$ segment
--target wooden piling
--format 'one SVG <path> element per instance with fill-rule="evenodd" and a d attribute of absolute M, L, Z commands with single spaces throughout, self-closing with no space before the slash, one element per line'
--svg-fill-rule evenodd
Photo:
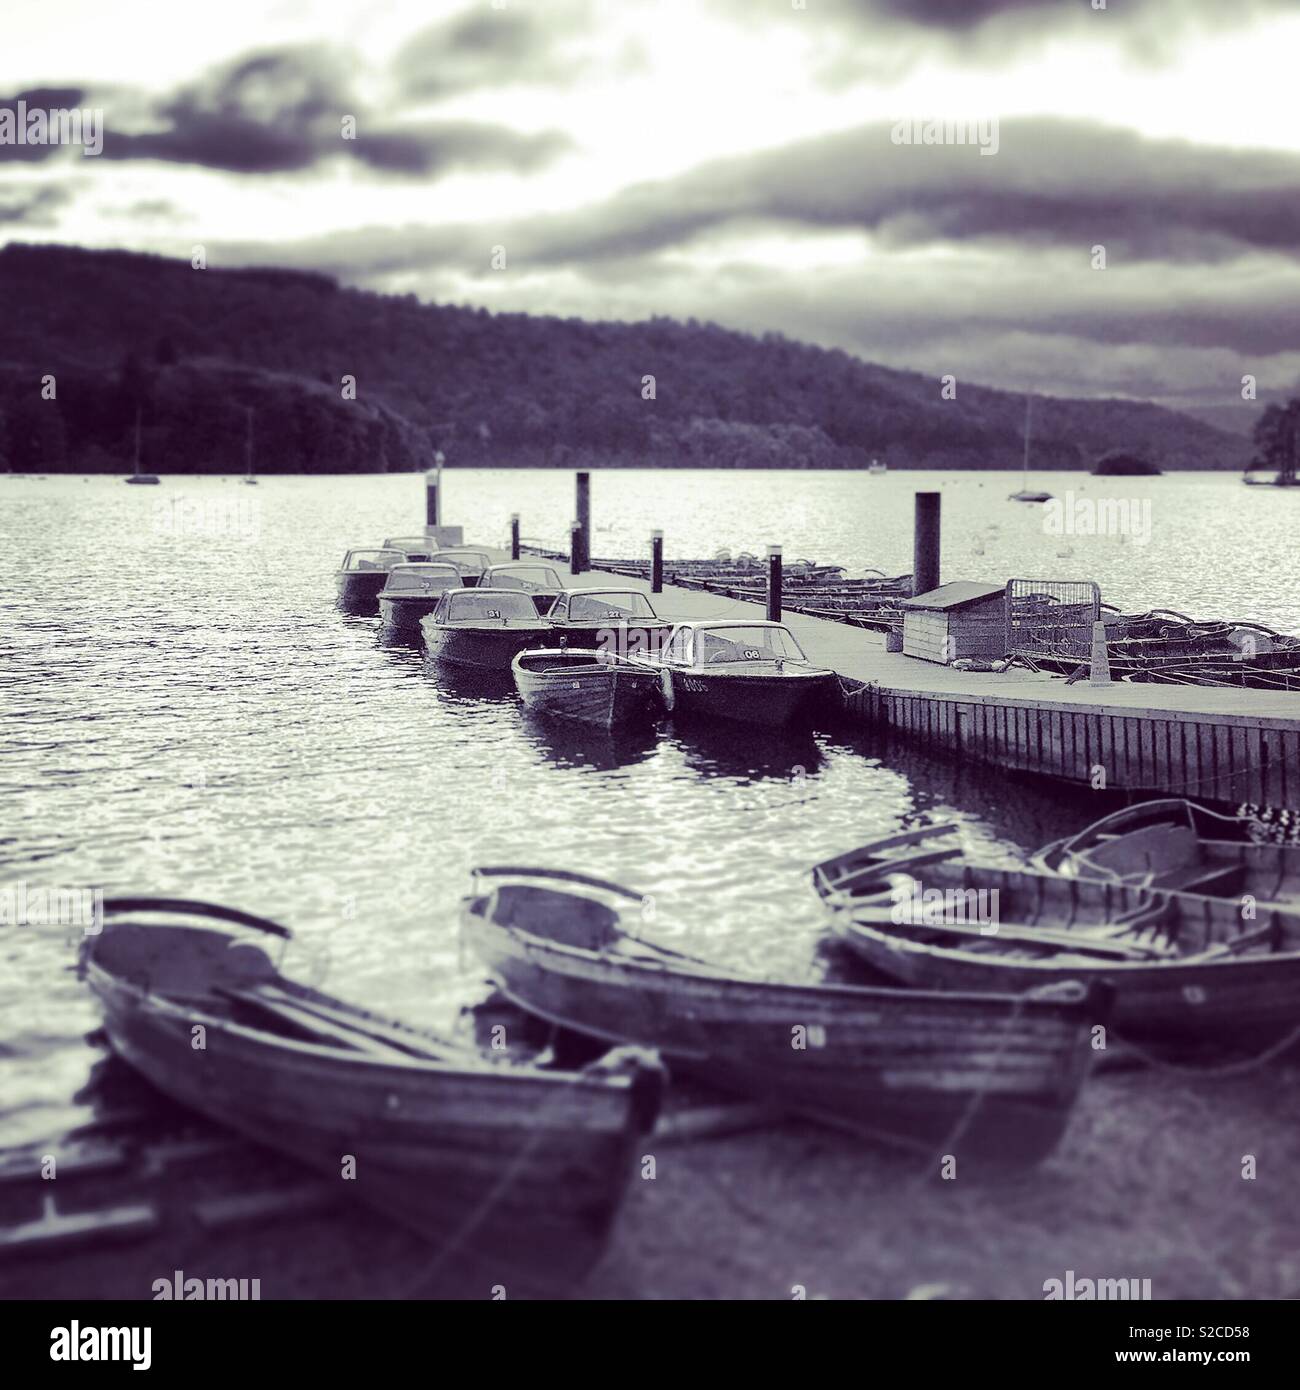
<path fill-rule="evenodd" d="M 583 572 L 582 559 L 582 540 L 580 523 L 576 519 L 570 522 L 569 534 L 570 568 L 572 574 L 576 576 Z"/>
<path fill-rule="evenodd" d="M 435 468 L 428 470 L 425 475 L 426 489 L 426 528 L 435 528 L 441 526 L 440 513 L 441 474 L 445 456 L 439 450 L 435 455 Z"/>
<path fill-rule="evenodd" d="M 940 585 L 941 494 L 937 492 L 917 492 L 915 496 L 914 529 L 913 596 L 931 591 Z"/>
<path fill-rule="evenodd" d="M 781 599 L 782 581 L 782 548 L 778 545 L 767 547 L 768 563 L 767 592 L 766 601 L 766 616 L 769 621 L 780 622 L 782 615 Z"/>
<path fill-rule="evenodd" d="M 586 471 L 578 471 L 575 475 L 575 514 L 580 535 L 581 553 L 581 563 L 573 567 L 575 573 L 590 569 L 591 511 L 590 473 Z"/>
<path fill-rule="evenodd" d="M 651 593 L 656 594 L 661 593 L 663 588 L 663 530 L 654 530 L 651 534 Z"/>
<path fill-rule="evenodd" d="M 511 515 L 510 536 L 510 545 L 511 559 L 517 562 L 520 558 L 520 514 L 516 513 Z"/>

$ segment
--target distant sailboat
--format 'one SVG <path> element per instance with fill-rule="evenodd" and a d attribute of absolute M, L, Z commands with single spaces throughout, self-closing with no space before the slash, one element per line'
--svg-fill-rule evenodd
<path fill-rule="evenodd" d="M 887 464 L 881 460 L 873 458 L 867 470 L 870 475 L 879 475 L 887 472 Z"/>
<path fill-rule="evenodd" d="M 253 452 L 253 407 L 246 407 L 246 429 L 245 452 L 246 474 L 242 481 L 246 485 L 258 485 L 258 480 L 254 475 Z"/>
<path fill-rule="evenodd" d="M 1041 503 L 1053 500 L 1050 493 L 1030 489 L 1028 485 L 1029 454 L 1030 446 L 1032 397 L 1026 396 L 1026 420 L 1025 425 L 1022 482 L 1022 490 L 1009 495 L 1009 500 L 1030 503 Z"/>
<path fill-rule="evenodd" d="M 137 407 L 135 426 L 134 454 L 132 475 L 124 479 L 127 484 L 142 485 L 157 485 L 161 482 L 157 475 L 142 473 L 140 469 L 141 445 L 141 410 Z"/>

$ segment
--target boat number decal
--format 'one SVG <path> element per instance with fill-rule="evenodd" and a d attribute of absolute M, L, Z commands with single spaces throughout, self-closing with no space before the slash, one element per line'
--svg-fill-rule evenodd
<path fill-rule="evenodd" d="M 486 615 L 490 618 L 499 618 L 501 615 L 500 610 L 490 608 L 486 610 Z"/>
<path fill-rule="evenodd" d="M 683 677 L 683 684 L 688 691 L 696 693 L 704 693 L 708 687 L 703 682 L 689 678 Z"/>
<path fill-rule="evenodd" d="M 577 690 L 581 688 L 580 681 L 575 680 L 571 683 L 573 689 Z"/>
<path fill-rule="evenodd" d="M 755 660 L 759 659 L 760 654 L 758 650 L 754 649 L 744 649 L 743 653 L 744 659 L 751 660 Z"/>
<path fill-rule="evenodd" d="M 1197 1005 L 1205 1003 L 1207 997 L 1206 992 L 1201 986 L 1189 985 L 1183 988 L 1182 992 L 1185 1001 L 1190 1004 Z"/>

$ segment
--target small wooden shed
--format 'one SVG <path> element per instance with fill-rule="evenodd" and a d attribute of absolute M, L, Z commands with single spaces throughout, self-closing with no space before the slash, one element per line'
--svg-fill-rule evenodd
<path fill-rule="evenodd" d="M 904 601 L 903 654 L 945 664 L 964 658 L 999 659 L 1005 656 L 1005 586 L 958 580 Z"/>

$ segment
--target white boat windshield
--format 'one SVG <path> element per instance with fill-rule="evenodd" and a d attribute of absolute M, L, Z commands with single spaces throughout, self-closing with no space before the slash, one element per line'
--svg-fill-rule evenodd
<path fill-rule="evenodd" d="M 399 565 L 391 570 L 385 588 L 385 592 L 418 594 L 439 592 L 450 587 L 459 587 L 461 583 L 460 574 L 452 565 Z"/>
<path fill-rule="evenodd" d="M 489 566 L 489 557 L 483 553 L 461 550 L 447 550 L 438 552 L 431 556 L 432 561 L 455 564 L 463 571 L 473 574 L 482 574 Z"/>
<path fill-rule="evenodd" d="M 492 587 L 515 589 L 531 592 L 560 588 L 560 583 L 555 571 L 547 567 L 539 566 L 504 570 L 491 569 L 484 575 Z"/>
<path fill-rule="evenodd" d="M 782 660 L 803 661 L 807 658 L 793 637 L 784 627 L 734 626 L 735 627 L 695 628 L 694 660 L 698 665 Z"/>
<path fill-rule="evenodd" d="M 645 596 L 635 591 L 612 591 L 570 595 L 568 605 L 568 618 L 572 621 L 620 622 L 635 619 L 655 619 L 655 612 Z"/>
<path fill-rule="evenodd" d="M 519 620 L 538 621 L 534 605 L 526 595 L 520 592 L 478 588 L 449 593 L 446 597 L 445 621 L 482 621 Z"/>

